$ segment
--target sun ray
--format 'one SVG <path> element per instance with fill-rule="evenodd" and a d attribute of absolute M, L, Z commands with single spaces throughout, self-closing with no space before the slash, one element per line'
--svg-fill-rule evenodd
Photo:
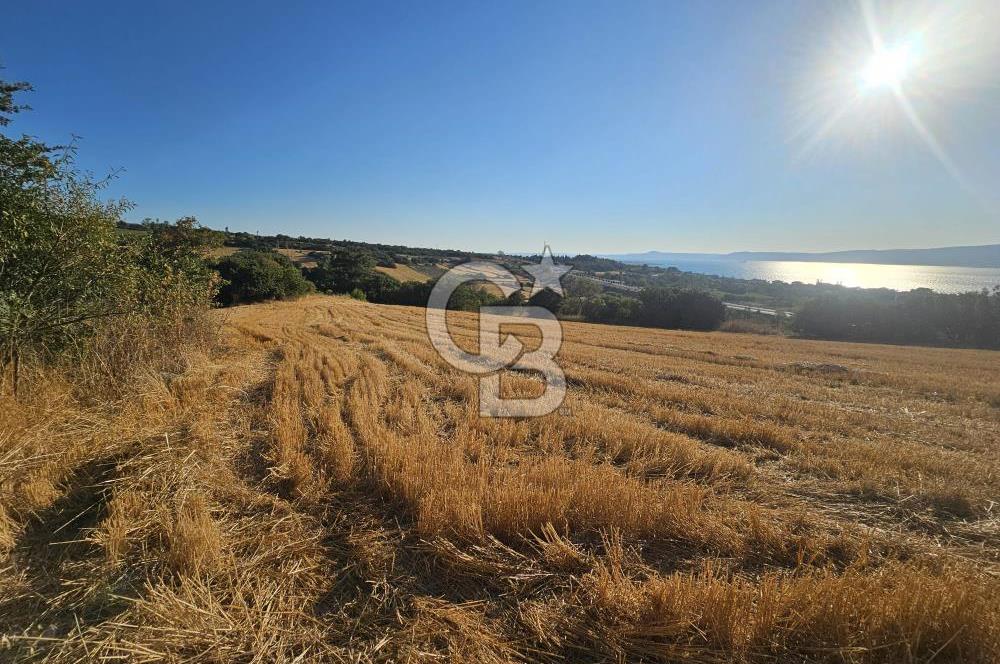
<path fill-rule="evenodd" d="M 1000 207 L 976 170 L 957 153 L 961 132 L 945 133 L 949 127 L 943 123 L 953 110 L 958 112 L 969 95 L 1000 85 L 1000 44 L 992 29 L 1000 19 L 1000 5 L 993 0 L 966 0 L 949 4 L 918 0 L 857 0 L 840 10 L 817 13 L 816 25 L 826 26 L 823 33 L 802 32 L 802 46 L 808 57 L 800 61 L 801 72 L 796 76 L 789 137 L 791 163 L 798 163 L 821 149 L 849 148 L 862 158 L 890 148 L 905 136 L 931 155 L 945 174 L 994 218 L 1000 214 Z"/>
<path fill-rule="evenodd" d="M 966 192 L 976 194 L 975 190 L 969 183 L 957 165 L 946 152 L 944 148 L 920 117 L 901 86 L 895 85 L 892 89 L 894 95 L 898 102 L 901 109 L 918 135 L 942 166 Z"/>
<path fill-rule="evenodd" d="M 858 103 L 860 99 L 859 95 L 854 95 L 845 103 L 827 117 L 827 118 L 819 127 L 805 142 L 795 155 L 794 160 L 798 161 L 804 158 L 818 145 L 827 137 L 841 120 L 851 112 Z"/>
<path fill-rule="evenodd" d="M 919 137 L 925 144 L 931 153 L 959 186 L 971 194 L 975 192 L 956 164 L 930 129 L 922 119 L 906 94 L 901 78 L 907 64 L 904 60 L 911 57 L 910 53 L 901 51 L 910 47 L 907 43 L 892 49 L 887 49 L 878 26 L 870 0 L 860 0 L 860 6 L 875 58 L 882 58 L 873 62 L 868 66 L 876 65 L 876 70 L 866 69 L 862 74 L 863 78 L 868 78 L 867 82 L 889 87 L 901 110 Z"/>

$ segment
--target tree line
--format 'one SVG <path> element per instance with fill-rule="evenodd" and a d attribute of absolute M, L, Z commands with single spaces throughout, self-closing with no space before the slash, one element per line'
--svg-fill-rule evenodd
<path fill-rule="evenodd" d="M 992 289 L 958 294 L 945 294 L 926 289 L 917 289 L 907 292 L 882 291 L 849 293 L 825 296 L 811 300 L 802 306 L 794 320 L 795 330 L 802 336 L 823 339 L 904 344 L 941 345 L 1000 349 L 1000 285 Z"/>
<path fill-rule="evenodd" d="M 841 290 L 804 301 L 797 309 L 791 329 L 800 336 L 818 339 L 991 348 L 1000 348 L 1000 286 L 991 291 L 945 294 L 923 288 L 904 293 L 885 289 Z M 300 296 L 310 292 L 342 293 L 377 303 L 425 306 L 434 282 L 400 282 L 376 270 L 377 260 L 364 250 L 341 249 L 325 256 L 316 267 L 300 269 L 289 258 L 272 251 L 243 251 L 218 260 L 213 265 L 222 278 L 217 300 L 224 305 Z M 473 311 L 482 306 L 505 304 L 529 304 L 543 306 L 563 318 L 602 323 L 678 329 L 717 330 L 727 317 L 725 307 L 718 296 L 702 289 L 651 285 L 633 296 L 606 292 L 595 282 L 569 277 L 564 298 L 546 289 L 528 300 L 519 292 L 506 299 L 474 285 L 463 285 L 454 294 L 448 308 Z"/>
<path fill-rule="evenodd" d="M 224 281 L 218 296 L 222 305 L 292 297 L 313 291 L 347 294 L 376 303 L 425 306 L 435 282 L 401 282 L 376 270 L 377 262 L 374 256 L 364 251 L 340 249 L 325 256 L 317 266 L 300 270 L 285 256 L 271 251 L 242 251 L 220 259 L 214 264 Z M 635 298 L 604 294 L 586 289 L 594 283 L 571 279 L 573 296 L 564 298 L 547 288 L 527 299 L 520 290 L 505 298 L 477 284 L 463 284 L 453 294 L 448 306 L 457 310 L 475 311 L 483 306 L 528 304 L 543 307 L 558 315 L 598 322 L 684 329 L 709 330 L 718 328 L 726 314 L 721 300 L 705 292 L 691 289 L 647 288 Z"/>

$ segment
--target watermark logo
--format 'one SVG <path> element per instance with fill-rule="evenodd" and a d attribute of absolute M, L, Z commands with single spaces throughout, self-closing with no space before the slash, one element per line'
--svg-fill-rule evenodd
<path fill-rule="evenodd" d="M 452 295 L 460 285 L 472 282 L 486 282 L 494 284 L 506 298 L 522 288 L 514 274 L 502 266 L 490 261 L 473 261 L 453 267 L 437 281 L 430 295 L 426 310 L 426 325 L 431 343 L 443 359 L 459 370 L 479 376 L 479 412 L 482 417 L 529 417 L 546 415 L 560 407 L 566 395 L 565 375 L 554 359 L 562 344 L 562 328 L 556 316 L 546 308 L 532 305 L 516 306 L 482 306 L 479 315 L 479 353 L 466 352 L 455 343 L 446 322 L 447 305 Z M 540 396 L 531 398 L 502 398 L 499 372 L 504 369 L 537 373 L 542 376 L 545 390 Z M 540 264 L 523 266 L 534 278 L 529 298 L 547 288 L 561 296 L 563 292 L 560 279 L 571 267 L 555 265 L 550 248 L 546 244 Z M 541 333 L 541 342 L 536 349 L 526 352 L 524 344 L 511 333 L 502 337 L 501 328 L 505 325 L 533 325 Z"/>

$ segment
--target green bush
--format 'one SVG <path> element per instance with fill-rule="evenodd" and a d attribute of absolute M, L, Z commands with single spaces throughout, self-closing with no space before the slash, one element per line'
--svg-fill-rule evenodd
<path fill-rule="evenodd" d="M 381 299 L 373 300 L 380 303 L 413 306 L 426 306 L 434 283 L 430 282 L 419 283 L 421 282 L 408 281 L 401 284 L 395 289 L 384 293 Z"/>
<path fill-rule="evenodd" d="M 223 305 L 231 305 L 297 297 L 314 291 L 313 285 L 303 277 L 301 270 L 293 264 L 288 257 L 273 251 L 241 251 L 216 261 L 214 266 L 223 280 L 217 298 Z"/>
<path fill-rule="evenodd" d="M 400 286 L 400 283 L 395 279 L 377 271 L 373 271 L 361 280 L 358 289 L 365 292 L 368 300 L 374 302 L 386 302 Z"/>
<path fill-rule="evenodd" d="M 435 282 L 431 281 L 422 283 L 409 281 L 400 284 L 393 279 L 394 285 L 377 293 L 366 291 L 369 300 L 377 303 L 416 306 L 426 306 Z M 448 303 L 448 308 L 453 310 L 470 311 L 477 311 L 483 306 L 491 306 L 505 304 L 506 300 L 472 284 L 460 284 L 452 294 Z"/>
<path fill-rule="evenodd" d="M 644 325 L 673 329 L 712 330 L 717 329 L 725 319 L 725 307 L 720 300 L 707 292 L 695 290 L 655 287 L 644 289 L 639 295 L 641 310 L 638 317 L 639 322 Z"/>
<path fill-rule="evenodd" d="M 826 339 L 882 342 L 908 344 L 953 345 L 986 348 L 1000 348 L 1000 286 L 991 291 L 944 294 L 925 289 L 916 289 L 903 293 L 860 292 L 813 299 L 801 307 L 794 320 L 794 329 L 803 336 Z"/>
<path fill-rule="evenodd" d="M 554 314 L 558 314 L 563 300 L 562 296 L 549 288 L 545 288 L 530 297 L 528 301 L 530 305 L 543 307 Z"/>
<path fill-rule="evenodd" d="M 479 311 L 480 307 L 485 306 L 493 306 L 505 303 L 503 299 L 479 287 L 466 283 L 458 286 L 452 294 L 448 303 L 448 309 L 474 312 Z M 426 305 L 426 299 L 422 304 Z"/>
<path fill-rule="evenodd" d="M 131 204 L 124 199 L 106 202 L 99 197 L 107 181 L 96 181 L 74 168 L 74 147 L 57 149 L 26 136 L 15 139 L 0 133 L 0 370 L 16 391 L 23 359 L 45 363 L 73 356 L 67 364 L 80 366 L 94 347 L 94 340 L 114 324 L 118 336 L 129 339 L 132 351 L 155 338 L 160 329 L 181 330 L 183 321 L 208 308 L 214 288 L 214 276 L 200 259 L 205 235 L 193 219 L 185 219 L 172 226 L 166 223 L 139 235 L 124 236 L 117 227 Z M 14 103 L 13 94 L 31 89 L 26 83 L 0 83 L 0 127 L 8 125 L 13 114 L 25 108 Z M 106 358 L 96 363 L 111 375 L 126 367 Z"/>
<path fill-rule="evenodd" d="M 334 293 L 348 293 L 356 288 L 364 288 L 365 282 L 373 277 L 376 262 L 374 257 L 366 251 L 349 249 L 340 249 L 328 255 L 316 267 L 305 270 L 305 277 L 316 286 L 318 290 Z"/>
<path fill-rule="evenodd" d="M 589 321 L 624 324 L 636 324 L 642 304 L 638 299 L 614 294 L 607 294 L 602 296 L 584 299 L 581 308 L 581 313 Z"/>
<path fill-rule="evenodd" d="M 172 223 L 146 221 L 143 226 L 147 232 L 136 236 L 126 236 L 126 241 L 137 249 L 137 263 L 140 286 L 138 293 L 141 306 L 151 315 L 171 310 L 177 313 L 193 308 L 200 308 L 213 299 L 219 284 L 219 275 L 204 258 L 207 249 L 220 246 L 223 234 L 200 226 L 194 217 L 184 217 Z"/>
<path fill-rule="evenodd" d="M 520 306 L 525 303 L 526 299 L 521 289 L 515 290 L 508 296 L 506 298 L 504 303 L 509 306 Z"/>
<path fill-rule="evenodd" d="M 719 299 L 706 292 L 694 290 L 652 287 L 644 289 L 637 298 L 613 293 L 606 293 L 597 296 L 568 298 L 573 312 L 578 311 L 588 321 L 607 323 L 628 324 L 676 329 L 716 330 L 725 318 L 725 307 Z"/>

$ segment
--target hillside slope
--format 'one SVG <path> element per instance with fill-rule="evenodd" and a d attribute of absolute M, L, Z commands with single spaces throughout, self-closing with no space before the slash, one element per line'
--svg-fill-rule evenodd
<path fill-rule="evenodd" d="M 223 339 L 215 352 L 188 356 L 182 374 L 146 376 L 120 404 L 82 403 L 59 381 L 36 385 L 26 401 L 0 403 L 0 659 L 74 661 L 111 657 L 148 661 L 593 661 L 624 658 L 639 661 L 995 661 L 1000 655 L 1000 530 L 997 517 L 1000 426 L 1000 356 L 990 352 L 826 343 L 720 333 L 694 333 L 567 323 L 560 360 L 571 386 L 564 410 L 543 418 L 516 421 L 478 417 L 474 380 L 443 363 L 427 342 L 422 309 L 365 304 L 345 297 L 319 297 L 219 311 Z M 454 314 L 454 332 L 470 345 L 476 328 L 471 314 Z M 518 375 L 504 378 L 515 391 L 532 391 L 532 379 Z"/>

